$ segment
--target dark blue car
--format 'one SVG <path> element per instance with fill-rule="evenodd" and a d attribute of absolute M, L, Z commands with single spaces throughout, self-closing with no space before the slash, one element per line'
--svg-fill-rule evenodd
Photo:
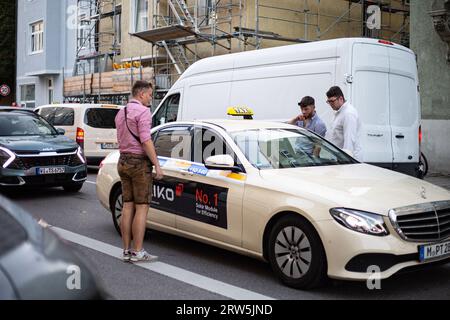
<path fill-rule="evenodd" d="M 34 186 L 39 187 L 51 187 L 62 186 L 67 192 L 76 192 L 80 190 L 87 178 L 87 169 L 85 157 L 82 150 L 76 142 L 64 136 L 64 130 L 54 128 L 44 119 L 30 110 L 11 108 L 0 108 L 0 187 Z"/>

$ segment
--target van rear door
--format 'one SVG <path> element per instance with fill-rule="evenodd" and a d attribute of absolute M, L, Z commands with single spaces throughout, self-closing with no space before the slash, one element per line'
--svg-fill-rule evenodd
<path fill-rule="evenodd" d="M 418 89 L 418 80 L 415 56 L 410 52 L 393 48 L 388 48 L 390 63 L 390 70 L 389 79 L 390 93 L 389 97 L 390 101 L 390 114 L 392 133 L 393 159 L 394 163 L 409 164 L 419 163 L 419 140 L 418 135 L 419 129 L 420 109 Z"/>
<path fill-rule="evenodd" d="M 390 108 L 389 61 L 389 53 L 387 47 L 380 45 L 364 43 L 355 43 L 353 47 L 352 73 L 353 79 L 351 102 L 358 111 L 362 123 L 361 142 L 365 162 L 371 163 L 390 168 L 393 160 L 392 135 L 390 124 L 391 120 Z"/>
<path fill-rule="evenodd" d="M 111 152 L 118 148 L 117 137 L 117 133 L 115 123 L 115 118 L 120 109 L 117 107 L 91 107 L 86 110 L 84 117 L 84 129 L 85 133 L 84 142 L 84 150 L 87 158 L 96 158 L 100 159 L 103 158 Z"/>

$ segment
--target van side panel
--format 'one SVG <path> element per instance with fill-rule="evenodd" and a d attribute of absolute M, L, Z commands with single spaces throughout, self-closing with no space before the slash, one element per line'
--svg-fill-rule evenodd
<path fill-rule="evenodd" d="M 391 164 L 393 160 L 392 139 L 392 135 L 390 125 L 390 103 L 389 99 L 390 95 L 389 78 L 389 58 L 388 49 L 383 46 L 364 43 L 356 43 L 353 45 L 352 70 L 353 78 L 351 102 L 358 111 L 362 123 L 361 142 L 365 161 L 372 163 L 382 163 Z"/>
<path fill-rule="evenodd" d="M 419 163 L 419 142 L 418 135 L 420 116 L 420 107 L 418 89 L 418 78 L 415 57 L 412 53 L 405 51 L 392 48 L 389 49 L 390 67 L 390 105 L 392 136 L 392 142 L 394 154 L 394 162 L 399 163 Z"/>
<path fill-rule="evenodd" d="M 230 104 L 229 100 L 231 87 L 232 69 L 227 71 L 219 72 L 216 74 L 206 74 L 199 76 L 190 78 L 186 83 L 184 91 L 185 95 L 182 101 L 183 106 L 181 114 L 181 120 L 190 120 L 210 118 L 222 118 L 226 117 L 226 111 Z"/>
<path fill-rule="evenodd" d="M 312 96 L 316 101 L 316 110 L 320 117 L 328 124 L 330 124 L 333 116 L 331 108 L 326 103 L 325 92 L 333 85 L 335 78 L 334 74 L 336 62 L 336 58 L 329 58 L 268 65 L 236 68 L 233 77 L 233 82 L 231 90 L 231 97 L 230 101 L 231 105 L 247 106 L 253 109 L 255 115 L 254 119 L 275 120 L 280 120 L 285 121 L 299 114 L 301 110 L 297 103 L 305 96 Z"/>

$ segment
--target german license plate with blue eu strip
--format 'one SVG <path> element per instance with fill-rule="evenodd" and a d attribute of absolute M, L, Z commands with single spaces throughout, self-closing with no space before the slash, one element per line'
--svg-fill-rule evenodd
<path fill-rule="evenodd" d="M 36 171 L 36 175 L 42 175 L 57 174 L 61 174 L 66 172 L 65 167 L 50 167 L 48 168 L 37 168 Z"/>
<path fill-rule="evenodd" d="M 440 243 L 427 245 L 423 245 L 419 246 L 419 258 L 421 262 L 425 261 L 438 259 L 446 257 L 450 257 L 450 240 L 445 242 Z"/>

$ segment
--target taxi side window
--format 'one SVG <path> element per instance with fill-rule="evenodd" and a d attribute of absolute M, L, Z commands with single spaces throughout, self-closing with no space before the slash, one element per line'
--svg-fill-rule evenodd
<path fill-rule="evenodd" d="M 154 142 L 155 147 L 157 155 L 159 156 L 190 161 L 191 161 L 191 148 L 192 138 L 191 131 L 190 127 L 182 126 L 175 127 L 165 128 L 159 131 Z"/>
<path fill-rule="evenodd" d="M 202 128 L 196 128 L 194 131 L 194 162 L 200 163 L 204 164 L 207 158 L 212 156 L 228 154 L 232 156 L 236 162 L 236 158 L 231 149 L 224 140 L 221 135 L 214 131 L 210 129 Z"/>
<path fill-rule="evenodd" d="M 153 117 L 152 124 L 155 127 L 159 125 L 171 122 L 175 122 L 177 119 L 180 100 L 180 94 L 175 94 L 168 97 Z"/>

